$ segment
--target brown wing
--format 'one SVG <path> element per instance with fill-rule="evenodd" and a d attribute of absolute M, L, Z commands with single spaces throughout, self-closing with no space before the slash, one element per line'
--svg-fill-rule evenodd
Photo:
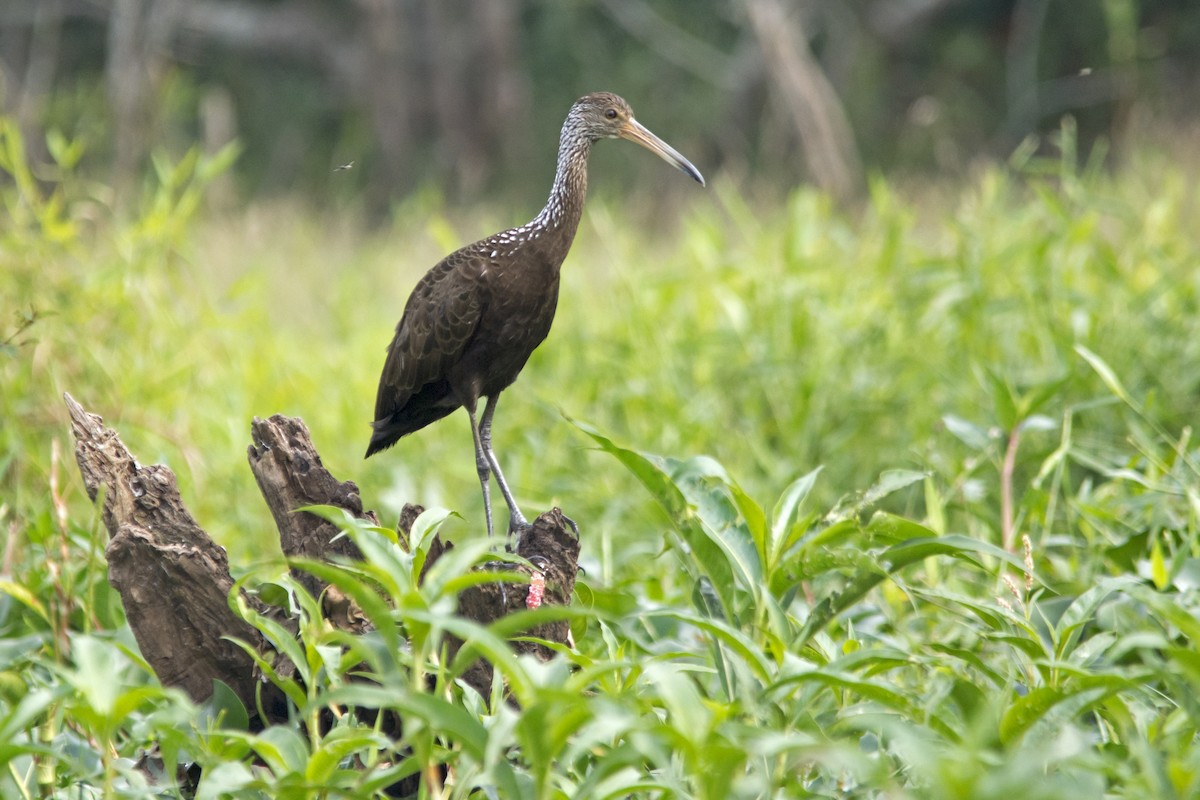
<path fill-rule="evenodd" d="M 419 282 L 410 296 L 388 352 L 377 395 L 374 419 L 382 421 L 404 408 L 412 398 L 428 385 L 445 379 L 449 370 L 458 362 L 477 328 L 486 304 L 486 260 L 472 247 L 452 253 L 432 268 Z"/>

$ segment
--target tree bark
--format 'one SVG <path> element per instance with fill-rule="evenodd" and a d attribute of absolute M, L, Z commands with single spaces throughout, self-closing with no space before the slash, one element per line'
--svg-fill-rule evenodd
<path fill-rule="evenodd" d="M 76 444 L 75 454 L 89 496 L 96 501 L 103 492 L 102 518 L 111 538 L 106 549 L 110 582 L 121 596 L 128 622 L 143 654 L 164 686 L 181 688 L 197 703 L 211 696 L 216 678 L 228 684 L 250 710 L 254 708 L 255 664 L 247 653 L 224 637 L 235 637 L 264 652 L 268 646 L 257 630 L 236 616 L 226 600 L 233 585 L 226 553 L 201 528 L 182 503 L 173 472 L 163 465 L 140 466 L 113 429 L 105 427 L 101 417 L 87 412 L 67 394 L 66 399 Z M 265 613 L 265 609 L 249 596 L 246 601 Z"/>
<path fill-rule="evenodd" d="M 285 718 L 284 699 L 268 687 L 268 697 L 256 697 L 262 683 L 252 658 L 226 636 L 246 642 L 285 675 L 294 671 L 254 628 L 233 613 L 227 598 L 234 585 L 225 551 L 210 538 L 184 506 L 172 471 L 163 465 L 140 466 L 113 430 L 66 395 L 78 463 L 90 498 L 103 501 L 102 517 L 111 538 L 106 550 L 110 582 L 121 596 L 128 620 L 142 653 L 164 686 L 181 688 L 198 703 L 212 695 L 214 679 L 230 686 L 253 716 L 260 700 L 270 718 L 251 721 L 257 727 Z M 248 456 L 251 468 L 274 519 L 284 554 L 320 560 L 362 558 L 357 546 L 324 518 L 296 509 L 312 505 L 334 506 L 377 525 L 375 513 L 365 510 L 356 484 L 338 481 L 324 467 L 302 420 L 275 415 L 266 420 L 254 419 Z M 557 508 L 540 516 L 521 540 L 519 553 L 537 567 L 546 587 L 540 604 L 568 604 L 573 593 L 580 545 L 572 523 Z M 528 605 L 530 585 L 495 582 L 472 587 L 459 595 L 458 614 L 485 626 Z M 314 597 L 321 597 L 330 622 L 359 634 L 370 627 L 347 599 L 308 573 L 296 571 L 295 576 Z M 482 660 L 470 667 L 463 678 L 486 698 L 490 694 L 492 667 Z M 568 643 L 569 631 L 566 621 L 541 625 L 526 634 L 557 643 Z M 553 651 L 535 642 L 513 642 L 515 651 L 549 659 Z M 426 560 L 426 570 L 451 546 L 435 536 Z M 242 599 L 259 613 L 279 617 L 283 614 L 243 592 Z M 421 508 L 409 505 L 399 521 L 403 540 Z M 531 567 L 505 564 L 498 568 L 533 575 Z M 463 643 L 449 642 L 452 657 Z M 292 619 L 280 620 L 294 628 Z"/>

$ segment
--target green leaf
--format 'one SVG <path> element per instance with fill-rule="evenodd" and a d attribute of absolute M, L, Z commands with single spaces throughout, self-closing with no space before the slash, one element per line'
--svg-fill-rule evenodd
<path fill-rule="evenodd" d="M 889 548 L 878 556 L 879 571 L 862 574 L 852 579 L 842 590 L 823 599 L 812 609 L 799 636 L 799 643 L 803 644 L 832 621 L 839 614 L 855 603 L 886 578 L 912 564 L 932 556 L 947 556 L 964 559 L 982 567 L 976 555 L 989 555 L 1024 570 L 1024 565 L 1021 559 L 996 546 L 955 534 L 945 536 L 907 540 Z"/>
<path fill-rule="evenodd" d="M 24 748 L 16 748 L 10 751 L 4 748 L 5 744 L 16 743 L 21 737 L 22 733 L 32 727 L 47 708 L 66 693 L 66 687 L 60 687 L 54 690 L 46 689 L 35 689 L 25 694 L 5 716 L 0 716 L 0 764 L 21 754 Z"/>
<path fill-rule="evenodd" d="M 894 544 L 915 539 L 926 538 L 938 538 L 937 532 L 921 524 L 903 517 L 885 512 L 876 512 L 872 517 L 866 528 L 873 539 L 885 543 Z"/>
<path fill-rule="evenodd" d="M 1156 588 L 1160 590 L 1166 589 L 1170 582 L 1170 578 L 1163 552 L 1161 536 L 1154 536 L 1149 559 L 1151 576 Z"/>
<path fill-rule="evenodd" d="M 658 618 L 675 620 L 693 626 L 710 634 L 719 642 L 736 652 L 744 663 L 759 680 L 768 681 L 772 673 L 771 663 L 764 657 L 759 646 L 739 630 L 720 620 L 679 611 L 654 611 L 643 614 L 648 619 Z"/>
<path fill-rule="evenodd" d="M 786 548 L 788 535 L 792 528 L 805 501 L 810 494 L 823 467 L 819 467 L 798 478 L 787 487 L 776 504 L 772 512 L 771 533 L 772 548 L 771 561 L 777 561 Z"/>
<path fill-rule="evenodd" d="M 769 532 L 765 513 L 760 505 L 746 494 L 742 488 L 730 478 L 727 487 L 742 517 L 751 540 L 754 544 L 758 563 L 758 582 L 762 582 L 761 565 L 769 559 Z"/>
<path fill-rule="evenodd" d="M 240 762 L 223 761 L 203 770 L 195 800 L 225 800 L 225 798 L 242 796 L 242 791 L 253 785 L 256 781 L 248 766 Z"/>
<path fill-rule="evenodd" d="M 197 723 L 201 730 L 217 726 L 226 729 L 245 731 L 249 729 L 249 715 L 241 700 L 228 684 L 218 679 L 213 679 L 213 694 L 202 705 Z"/>
<path fill-rule="evenodd" d="M 928 726 L 950 741 L 957 741 L 959 737 L 949 726 L 935 717 L 929 717 L 903 693 L 881 682 L 861 678 L 839 669 L 836 663 L 823 668 L 792 674 L 778 681 L 772 689 L 785 688 L 793 684 L 818 683 L 833 689 L 842 689 L 882 705 L 898 714 L 907 721 Z M 868 654 L 861 652 L 852 653 L 849 657 L 861 657 Z"/>
<path fill-rule="evenodd" d="M 530 676 L 506 641 L 491 630 L 466 619 L 455 617 L 440 621 L 444 629 L 464 642 L 449 668 L 450 675 L 456 677 L 462 674 L 478 657 L 483 656 L 505 677 L 509 688 L 518 702 L 525 704 L 533 701 L 537 689 Z"/>
<path fill-rule="evenodd" d="M 696 514 L 689 506 L 684 494 L 671 478 L 660 459 L 656 462 L 651 457 L 620 447 L 585 423 L 572 421 L 575 426 L 626 467 L 647 489 L 663 508 L 691 551 L 692 558 L 706 576 L 719 597 L 726 617 L 732 617 L 736 604 L 733 592 L 734 574 L 729 558 L 718 542 L 714 542 L 705 526 L 701 525 Z"/>
<path fill-rule="evenodd" d="M 983 565 L 976 556 L 989 556 L 1008 564 L 1023 572 L 1025 568 L 1024 559 L 995 545 L 958 534 L 949 534 L 944 536 L 906 540 L 888 549 L 881 555 L 880 560 L 888 565 L 889 573 L 936 554 L 964 559 L 981 566 Z"/>
<path fill-rule="evenodd" d="M 45 607 L 39 599 L 28 588 L 10 580 L 0 580 L 0 592 L 8 595 L 34 611 L 48 625 L 50 621 Z"/>
<path fill-rule="evenodd" d="M 1066 657 L 1074 647 L 1080 636 L 1083 627 L 1093 620 L 1097 609 L 1112 593 L 1125 592 L 1139 585 L 1139 581 L 1131 576 L 1119 576 L 1114 578 L 1104 578 L 1096 585 L 1072 601 L 1070 605 L 1064 612 L 1055 627 L 1055 637 L 1057 644 L 1056 655 L 1060 658 Z"/>
<path fill-rule="evenodd" d="M 687 669 L 680 664 L 667 661 L 656 661 L 648 664 L 643 672 L 643 678 L 654 686 L 656 696 L 665 706 L 673 727 L 682 736 L 698 744 L 706 737 L 712 723 L 712 714 L 706 706 L 692 681 Z"/>
<path fill-rule="evenodd" d="M 253 750 L 267 765 L 278 778 L 289 774 L 300 775 L 305 774 L 309 756 L 308 744 L 300 732 L 292 728 L 280 725 L 272 725 L 248 740 Z"/>
<path fill-rule="evenodd" d="M 337 587 L 356 603 L 392 652 L 398 652 L 402 645 L 400 634 L 393 620 L 391 607 L 375 588 L 360 575 L 355 574 L 348 569 L 324 562 L 301 558 L 288 559 L 289 565 L 301 569 L 326 583 Z"/>
<path fill-rule="evenodd" d="M 196 170 L 197 177 L 204 182 L 210 181 L 228 170 L 242 153 L 242 145 L 236 141 L 231 141 L 215 153 L 200 160 Z"/>
<path fill-rule="evenodd" d="M 409 538 L 409 548 L 414 557 L 412 570 L 414 583 L 416 581 L 424 567 L 430 542 L 446 520 L 454 514 L 447 509 L 432 507 L 424 510 L 412 523 Z"/>
<path fill-rule="evenodd" d="M 948 431 L 971 449 L 977 451 L 983 451 L 991 445 L 991 439 L 985 429 L 962 418 L 952 415 L 943 415 L 942 421 Z"/>
<path fill-rule="evenodd" d="M 435 732 L 444 734 L 461 747 L 477 762 L 483 762 L 488 738 L 488 733 L 482 722 L 460 705 L 422 692 L 416 692 L 405 686 L 392 685 L 378 686 L 363 684 L 349 684 L 329 691 L 323 697 L 324 703 L 379 709 L 390 709 L 399 713 L 402 718 L 412 718 Z"/>
<path fill-rule="evenodd" d="M 1011 385 L 992 369 L 985 369 L 987 381 L 989 385 L 996 416 L 996 421 L 1003 430 L 1009 431 L 1016 427 L 1019 420 L 1018 413 L 1018 403 Z"/>
<path fill-rule="evenodd" d="M 1069 686 L 1039 687 L 1032 689 L 1025 696 L 1017 698 L 1002 716 L 999 730 L 1001 739 L 1007 744 L 1015 743 L 1036 724 L 1046 718 L 1055 707 L 1071 699 L 1079 699 L 1083 707 L 1090 707 L 1107 697 L 1122 690 L 1136 688 L 1137 684 L 1121 676 L 1109 675 L 1092 675 L 1079 678 Z"/>
<path fill-rule="evenodd" d="M 1081 344 L 1076 344 L 1074 348 L 1079 355 L 1084 358 L 1113 394 L 1125 403 L 1136 410 L 1139 409 L 1117 376 L 1114 370 L 1098 355 Z"/>
<path fill-rule="evenodd" d="M 927 472 L 922 471 L 899 469 L 884 470 L 876 483 L 866 491 L 858 505 L 858 509 L 864 509 L 874 505 L 886 497 L 915 483 L 925 480 L 928 476 Z"/>
<path fill-rule="evenodd" d="M 388 737 L 369 728 L 358 726 L 343 725 L 335 728 L 322 738 L 319 745 L 307 761 L 304 774 L 307 781 L 320 785 L 329 781 L 344 759 L 357 753 L 366 754 L 373 750 L 388 748 L 392 744 Z"/>

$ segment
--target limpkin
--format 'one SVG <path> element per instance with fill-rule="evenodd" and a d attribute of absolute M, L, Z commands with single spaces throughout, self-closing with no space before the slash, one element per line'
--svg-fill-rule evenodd
<path fill-rule="evenodd" d="M 394 444 L 399 439 L 465 406 L 469 416 L 489 535 L 494 534 L 488 481 L 493 473 L 510 511 L 509 531 L 519 534 L 529 527 L 505 480 L 491 444 L 491 428 L 499 394 L 514 382 L 534 350 L 548 335 L 556 309 L 560 269 L 577 230 L 586 193 L 588 157 L 593 143 L 606 138 L 623 138 L 641 144 L 704 186 L 702 174 L 683 156 L 635 120 L 628 102 L 612 93 L 587 94 L 573 104 L 562 127 L 555 178 L 545 207 L 530 223 L 495 234 L 451 253 L 425 274 L 410 295 L 388 351 L 378 389 L 373 426 L 367 457 Z M 488 399 L 481 418 L 476 419 L 479 398 Z"/>

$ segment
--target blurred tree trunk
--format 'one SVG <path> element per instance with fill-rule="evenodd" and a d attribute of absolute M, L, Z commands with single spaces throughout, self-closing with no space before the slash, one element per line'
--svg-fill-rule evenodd
<path fill-rule="evenodd" d="M 802 24 L 795 14 L 789 15 L 781 0 L 743 0 L 752 28 L 762 50 L 768 79 L 789 112 L 801 143 L 810 173 L 817 184 L 842 203 L 857 195 L 863 186 L 862 168 L 852 130 L 839 99 L 811 52 Z"/>
<path fill-rule="evenodd" d="M 113 117 L 115 146 L 113 172 L 113 182 L 119 194 L 127 190 L 143 165 L 151 141 L 155 118 L 155 99 L 167 62 L 167 56 L 178 18 L 179 0 L 114 0 L 108 22 L 106 81 L 108 97 Z"/>
<path fill-rule="evenodd" d="M 1039 89 L 1038 56 L 1049 0 L 1018 0 L 1012 14 L 1011 29 L 1007 45 L 1005 78 L 1007 101 L 1007 128 L 1014 143 L 1035 130 L 1040 116 L 1038 93 Z"/>
<path fill-rule="evenodd" d="M 205 90 L 200 99 L 199 114 L 204 152 L 208 155 L 214 155 L 235 141 L 238 135 L 238 122 L 236 105 L 232 93 L 223 85 Z M 213 210 L 227 210 L 233 208 L 236 200 L 236 193 L 232 175 L 227 172 L 214 177 L 210 183 L 205 196 L 207 206 Z"/>
<path fill-rule="evenodd" d="M 430 53 L 430 98 L 437 126 L 433 132 L 442 173 L 448 176 L 459 195 L 476 196 L 494 176 L 501 162 L 516 158 L 521 150 L 530 103 L 527 82 L 519 62 L 519 5 L 513 0 L 429 0 L 429 41 L 437 43 Z"/>
<path fill-rule="evenodd" d="M 528 73 L 521 61 L 520 0 L 477 0 L 478 11 L 475 72 L 480 79 L 477 84 L 481 90 L 478 103 L 481 125 L 475 125 L 490 143 L 485 151 L 492 153 L 488 173 L 485 177 L 490 178 L 500 163 L 519 164 L 527 153 L 527 125 L 531 110 L 531 95 Z"/>
<path fill-rule="evenodd" d="M 42 161 L 48 157 L 43 134 L 43 120 L 44 106 L 57 73 L 63 14 L 63 0 L 43 0 L 38 5 L 28 10 L 29 20 L 27 27 L 7 26 L 0 28 L 0 108 L 14 119 L 21 133 L 31 161 Z"/>
<path fill-rule="evenodd" d="M 34 153 L 43 150 L 42 144 L 34 134 L 40 125 L 45 101 L 48 96 L 56 74 L 62 21 L 62 0 L 44 0 L 37 8 L 34 26 L 30 37 L 29 52 L 16 111 L 16 119 L 28 147 L 35 148 Z"/>
<path fill-rule="evenodd" d="M 480 182 L 486 166 L 485 142 L 481 142 L 478 130 L 480 118 L 469 84 L 472 51 L 474 43 L 470 9 L 474 4 L 473 0 L 427 0 L 429 28 L 427 40 L 437 44 L 430 48 L 429 98 L 435 123 L 432 133 L 435 142 L 438 171 L 452 178 L 453 185 L 462 193 L 471 193 Z"/>
<path fill-rule="evenodd" d="M 416 44 L 412 36 L 414 5 L 396 0 L 358 0 L 358 6 L 363 15 L 360 29 L 367 47 L 367 68 L 356 76 L 355 93 L 366 101 L 379 149 L 380 163 L 373 169 L 369 183 L 370 200 L 373 207 L 383 209 L 398 190 L 410 190 L 414 152 L 414 115 L 420 108 L 421 95 L 413 78 L 414 71 L 410 58 Z"/>

